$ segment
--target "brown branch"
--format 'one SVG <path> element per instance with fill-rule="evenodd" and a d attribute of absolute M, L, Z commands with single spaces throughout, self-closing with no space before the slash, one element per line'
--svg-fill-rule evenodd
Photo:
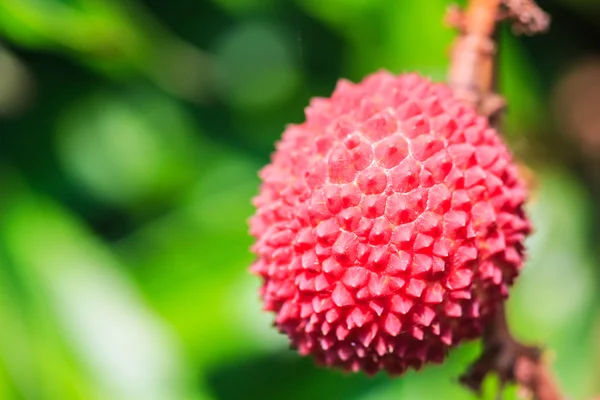
<path fill-rule="evenodd" d="M 550 18 L 537 7 L 533 0 L 470 0 L 465 11 L 461 11 L 455 6 L 450 9 L 446 20 L 460 31 L 460 35 L 455 41 L 452 51 L 452 61 L 449 73 L 449 83 L 459 97 L 475 107 L 481 115 L 487 116 L 493 125 L 498 125 L 498 118 L 505 106 L 503 98 L 495 93 L 496 80 L 497 48 L 496 36 L 498 22 L 503 19 L 512 19 L 514 31 L 532 34 L 547 29 Z M 500 305 L 486 327 L 483 337 L 483 352 L 479 359 L 475 361 L 461 378 L 461 382 L 478 393 L 486 375 L 491 372 L 497 373 L 503 385 L 510 382 L 516 383 L 522 392 L 532 396 L 535 400 L 560 400 L 564 397 L 539 348 L 522 344 L 513 337 L 508 327 L 504 305 Z"/>
<path fill-rule="evenodd" d="M 483 353 L 468 369 L 461 377 L 460 381 L 469 388 L 479 393 L 484 379 L 488 373 L 495 372 L 498 376 L 502 386 L 508 383 L 516 383 L 519 387 L 519 392 L 526 398 L 532 398 L 536 400 L 560 400 L 564 399 L 555 377 L 551 371 L 546 359 L 542 355 L 542 351 L 538 347 L 525 345 L 516 340 L 511 333 L 507 324 L 504 306 L 502 304 L 497 310 L 494 317 L 489 323 L 483 337 Z"/>
<path fill-rule="evenodd" d="M 454 5 L 448 11 L 446 20 L 451 25 L 459 29 L 461 35 L 455 40 L 452 50 L 452 61 L 449 73 L 449 83 L 454 89 L 458 96 L 476 107 L 480 114 L 488 116 L 493 122 L 497 122 L 497 116 L 505 109 L 505 103 L 503 98 L 494 92 L 495 80 L 495 64 L 497 49 L 497 44 L 495 40 L 497 23 L 504 19 L 512 20 L 514 32 L 532 34 L 542 32 L 548 28 L 550 20 L 549 16 L 538 7 L 533 0 L 471 0 L 464 12 Z"/>
<path fill-rule="evenodd" d="M 519 383 L 522 389 L 523 397 L 531 397 L 532 395 L 539 400 L 559 400 L 562 398 L 561 391 L 555 378 L 546 362 L 541 357 L 536 361 L 529 357 L 522 356 L 517 359 L 514 367 L 515 381 Z"/>
<path fill-rule="evenodd" d="M 495 34 L 498 15 L 502 0 L 471 0 L 466 10 L 462 12 L 455 7 L 450 9 L 450 22 L 459 29 L 460 34 L 453 44 L 451 57 L 452 61 L 449 73 L 449 84 L 460 98 L 476 107 L 480 114 L 492 117 L 504 108 L 503 101 L 493 93 L 492 89 L 494 85 L 494 68 L 496 48 L 496 44 L 493 38 Z"/>

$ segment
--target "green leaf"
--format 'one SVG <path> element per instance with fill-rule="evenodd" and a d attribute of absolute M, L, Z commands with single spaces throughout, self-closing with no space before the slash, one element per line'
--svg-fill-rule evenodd
<path fill-rule="evenodd" d="M 113 78 L 120 78 L 140 75 L 149 79 L 162 88 L 178 96 L 193 100 L 201 100 L 210 89 L 211 79 L 207 78 L 211 69 L 209 56 L 174 36 L 166 29 L 145 9 L 135 1 L 103 0 L 75 0 L 67 2 L 60 0 L 0 0 L 0 35 L 17 44 L 34 49 L 61 53 L 90 68 Z"/>
<path fill-rule="evenodd" d="M 175 327 L 198 365 L 212 365 L 226 360 L 244 358 L 261 350 L 285 347 L 286 340 L 271 328 L 272 315 L 261 311 L 257 292 L 259 280 L 249 274 L 248 268 L 254 259 L 249 250 L 252 241 L 248 234 L 246 221 L 253 210 L 249 200 L 257 191 L 256 163 L 240 154 L 229 154 L 220 157 L 217 152 L 210 170 L 176 211 L 148 225 L 120 243 L 121 254 L 135 270 L 140 283 L 157 309 Z"/>
<path fill-rule="evenodd" d="M 509 106 L 505 117 L 506 127 L 505 131 L 509 137 L 531 136 L 543 129 L 546 113 L 542 104 L 542 83 L 530 57 L 520 39 L 512 34 L 509 29 L 502 29 L 500 41 L 501 45 L 499 68 L 499 79 L 500 93 L 505 96 Z"/>
<path fill-rule="evenodd" d="M 196 135 L 197 129 L 190 117 L 175 100 L 150 90 L 133 90 L 125 94 L 106 91 L 95 93 L 64 110 L 58 125 L 57 145 L 60 158 L 67 172 L 83 187 L 102 200 L 127 207 L 140 214 L 173 201 L 196 179 L 205 152 Z"/>
<path fill-rule="evenodd" d="M 428 1 L 400 1 L 390 2 L 383 10 L 383 18 L 384 29 L 381 40 L 382 52 L 382 64 L 393 71 L 402 72 L 419 72 L 424 75 L 430 76 L 437 81 L 445 80 L 446 70 L 449 63 L 449 47 L 456 33 L 442 22 L 448 5 L 448 0 L 430 0 Z"/>
<path fill-rule="evenodd" d="M 231 105 L 237 108 L 248 109 L 263 109 L 288 100 L 295 92 L 300 82 L 301 76 L 296 64 L 293 59 L 293 49 L 295 44 L 289 35 L 280 27 L 276 25 L 260 23 L 246 23 L 238 26 L 228 32 L 219 41 L 216 52 L 217 64 L 217 76 L 221 91 Z"/>
<path fill-rule="evenodd" d="M 6 253 L 28 285 L 32 286 L 34 329 L 29 329 L 27 320 L 19 321 L 17 309 L 3 318 L 9 325 L 3 324 L 3 344 L 11 343 L 11 347 L 0 352 L 4 357 L 12 357 L 12 368 L 22 372 L 26 381 L 24 388 L 37 391 L 36 378 L 30 374 L 36 371 L 43 377 L 42 391 L 49 394 L 48 398 L 67 399 L 190 399 L 193 392 L 192 382 L 176 338 L 168 326 L 149 309 L 140 293 L 121 269 L 117 260 L 77 220 L 51 201 L 22 189 L 16 189 L 4 199 L 0 223 L 0 241 L 6 245 Z M 10 312 L 10 308 L 3 307 L 3 313 Z"/>

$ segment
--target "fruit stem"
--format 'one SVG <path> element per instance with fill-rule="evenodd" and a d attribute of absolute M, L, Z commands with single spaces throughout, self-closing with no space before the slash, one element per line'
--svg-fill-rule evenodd
<path fill-rule="evenodd" d="M 505 108 L 505 103 L 502 97 L 495 93 L 497 68 L 497 27 L 499 22 L 505 19 L 511 20 L 513 24 L 513 30 L 517 33 L 533 34 L 545 31 L 548 27 L 550 19 L 532 0 L 470 0 L 464 12 L 456 5 L 451 6 L 447 14 L 447 22 L 459 30 L 460 34 L 455 40 L 452 48 L 451 61 L 448 78 L 449 85 L 454 88 L 456 95 L 474 106 L 481 115 L 488 116 L 493 124 L 498 124 L 498 117 Z"/>
<path fill-rule="evenodd" d="M 483 338 L 483 353 L 468 369 L 460 378 L 461 383 L 475 391 L 480 393 L 483 380 L 487 374 L 493 371 L 497 374 L 502 385 L 511 382 L 517 384 L 524 398 L 532 398 L 538 400 L 560 400 L 564 399 L 555 377 L 548 365 L 542 356 L 542 352 L 538 347 L 525 345 L 516 340 L 510 331 L 506 318 L 505 305 L 500 305 L 486 328 Z"/>
<path fill-rule="evenodd" d="M 452 48 L 451 63 L 449 73 L 449 84 L 460 98 L 474 106 L 480 114 L 492 117 L 503 109 L 504 104 L 493 92 L 495 85 L 495 73 L 494 69 L 496 48 L 496 41 L 495 41 L 497 17 L 502 0 L 471 0 L 464 12 L 459 10 L 456 6 L 451 7 L 448 14 L 449 22 L 459 30 L 460 34 L 456 39 Z"/>
<path fill-rule="evenodd" d="M 465 11 L 461 11 L 456 5 L 450 8 L 446 20 L 460 31 L 453 45 L 448 80 L 456 95 L 476 108 L 480 114 L 488 117 L 493 126 L 499 126 L 499 117 L 506 106 L 504 99 L 496 93 L 497 57 L 497 30 L 498 22 L 504 19 L 512 19 L 514 32 L 531 34 L 547 30 L 550 18 L 531 0 L 470 0 Z M 511 334 L 506 317 L 505 306 L 501 304 L 490 319 L 483 335 L 483 353 L 460 378 L 461 383 L 479 393 L 484 379 L 489 372 L 496 372 L 502 384 L 509 382 L 517 383 L 521 391 L 538 400 L 560 400 L 564 397 L 539 348 L 522 344 Z"/>

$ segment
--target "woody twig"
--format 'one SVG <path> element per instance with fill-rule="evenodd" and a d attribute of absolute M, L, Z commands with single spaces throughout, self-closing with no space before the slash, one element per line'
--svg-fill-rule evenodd
<path fill-rule="evenodd" d="M 497 27 L 499 22 L 506 19 L 512 22 L 513 30 L 518 33 L 533 34 L 542 32 L 548 28 L 550 19 L 532 0 L 471 0 L 466 10 L 462 11 L 456 5 L 450 8 L 447 15 L 447 22 L 459 30 L 460 35 L 455 40 L 452 51 L 452 61 L 449 73 L 449 83 L 459 97 L 475 106 L 482 115 L 487 115 L 495 124 L 499 114 L 504 110 L 505 103 L 502 97 L 495 93 L 496 81 Z"/>

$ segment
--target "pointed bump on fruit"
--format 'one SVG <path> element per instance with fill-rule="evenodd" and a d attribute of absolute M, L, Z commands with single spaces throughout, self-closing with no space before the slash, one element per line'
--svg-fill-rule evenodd
<path fill-rule="evenodd" d="M 337 283 L 332 294 L 332 299 L 335 304 L 339 307 L 344 307 L 352 305 L 355 303 L 352 295 L 348 289 L 341 283 Z"/>

